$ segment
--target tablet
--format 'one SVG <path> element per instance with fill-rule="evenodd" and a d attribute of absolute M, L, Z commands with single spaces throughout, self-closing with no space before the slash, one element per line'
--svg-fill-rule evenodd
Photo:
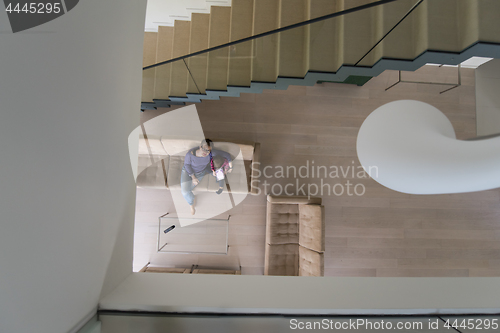
<path fill-rule="evenodd" d="M 216 177 L 217 181 L 219 181 L 224 179 L 224 173 L 222 169 L 223 168 L 216 170 Z"/>

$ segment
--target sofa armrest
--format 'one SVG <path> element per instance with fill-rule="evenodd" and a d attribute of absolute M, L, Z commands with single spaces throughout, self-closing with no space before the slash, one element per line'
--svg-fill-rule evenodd
<path fill-rule="evenodd" d="M 250 193 L 255 194 L 257 194 L 258 190 L 258 186 L 253 186 L 253 182 L 257 180 L 257 175 L 260 168 L 260 143 L 255 143 L 254 147 L 254 151 L 252 159 L 251 170 L 250 185 L 249 183 L 250 189 Z"/>

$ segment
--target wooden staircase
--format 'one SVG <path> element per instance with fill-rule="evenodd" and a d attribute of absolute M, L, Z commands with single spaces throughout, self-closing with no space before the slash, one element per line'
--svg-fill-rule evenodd
<path fill-rule="evenodd" d="M 497 45 L 500 41 L 500 0 L 425 0 L 392 32 L 358 64 L 354 66 L 418 1 L 414 0 L 399 0 L 393 2 L 311 24 L 220 49 L 143 71 L 142 109 L 188 102 L 199 102 L 203 99 L 217 99 L 221 96 L 239 96 L 239 92 L 258 92 L 269 88 L 286 89 L 289 84 L 314 85 L 318 80 L 342 82 L 351 75 L 375 76 L 386 69 L 414 70 L 428 62 L 457 64 L 473 55 L 496 57 L 500 55 Z M 174 27 L 160 27 L 159 32 L 145 32 L 143 67 L 233 41 L 307 20 L 378 1 L 372 0 L 233 0 L 231 7 L 212 6 L 210 14 L 192 14 L 192 21 L 176 21 Z"/>

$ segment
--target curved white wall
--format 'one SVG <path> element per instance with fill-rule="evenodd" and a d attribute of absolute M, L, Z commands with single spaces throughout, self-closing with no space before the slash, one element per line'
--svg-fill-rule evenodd
<path fill-rule="evenodd" d="M 436 194 L 480 191 L 500 187 L 500 137 L 477 141 L 464 141 L 456 139 L 454 130 L 450 122 L 442 112 L 430 105 L 419 101 L 403 100 L 385 104 L 371 113 L 363 123 L 358 133 L 357 144 L 358 157 L 367 172 L 370 166 L 376 166 L 377 172 L 372 168 L 371 177 L 388 188 L 401 192 L 413 194 Z"/>
<path fill-rule="evenodd" d="M 130 0 L 81 0 L 70 12 L 48 23 L 24 32 L 12 34 L 5 11 L 0 11 L 0 229 L 0 332 L 17 332 L 57 333 L 67 332 L 95 308 L 102 292 L 107 293 L 132 272 L 132 246 L 135 194 L 135 185 L 128 155 L 127 136 L 139 123 L 143 32 L 146 1 Z"/>

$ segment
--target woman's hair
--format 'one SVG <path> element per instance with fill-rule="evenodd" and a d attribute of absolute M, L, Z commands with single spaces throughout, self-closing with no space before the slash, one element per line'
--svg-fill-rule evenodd
<path fill-rule="evenodd" d="M 203 140 L 202 139 L 200 146 L 202 146 L 206 144 L 208 146 L 213 148 L 213 141 L 207 138 Z"/>
<path fill-rule="evenodd" d="M 217 169 L 221 168 L 224 162 L 225 162 L 225 158 L 221 156 L 217 155 L 218 156 L 213 156 L 213 158 L 214 168 Z"/>

